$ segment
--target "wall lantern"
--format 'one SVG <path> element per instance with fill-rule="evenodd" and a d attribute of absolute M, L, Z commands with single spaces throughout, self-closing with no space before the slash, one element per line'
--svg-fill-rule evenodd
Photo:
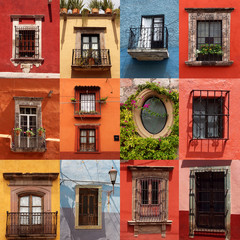
<path fill-rule="evenodd" d="M 109 172 L 111 182 L 113 186 L 113 190 L 112 191 L 114 196 L 114 185 L 116 181 L 117 175 L 117 170 L 112 167 L 112 168 Z"/>

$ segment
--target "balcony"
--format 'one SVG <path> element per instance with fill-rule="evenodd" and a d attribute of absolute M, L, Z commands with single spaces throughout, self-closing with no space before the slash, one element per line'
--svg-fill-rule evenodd
<path fill-rule="evenodd" d="M 34 239 L 55 239 L 57 234 L 57 216 L 58 212 L 53 212 L 31 213 L 9 212 L 7 212 L 6 234 L 6 238 L 9 239 L 27 239 L 25 238 Z"/>
<path fill-rule="evenodd" d="M 110 53 L 109 49 L 73 49 L 72 56 L 72 69 L 78 71 L 106 71 L 110 70 L 111 66 Z"/>
<path fill-rule="evenodd" d="M 16 152 L 45 152 L 46 150 L 46 143 L 45 134 L 44 132 L 41 136 L 36 133 L 34 136 L 30 137 L 26 136 L 23 132 L 19 135 L 15 132 L 13 130 L 12 137 L 11 151 Z"/>
<path fill-rule="evenodd" d="M 168 31 L 167 27 L 158 27 L 160 28 L 154 27 L 155 28 L 147 27 L 141 27 L 137 28 L 130 28 L 130 33 L 128 47 L 128 53 L 134 58 L 140 61 L 160 61 L 164 59 L 169 58 L 168 47 Z"/>

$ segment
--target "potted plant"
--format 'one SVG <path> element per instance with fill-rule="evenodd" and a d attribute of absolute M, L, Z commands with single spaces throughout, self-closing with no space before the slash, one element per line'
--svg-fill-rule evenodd
<path fill-rule="evenodd" d="M 15 128 L 13 129 L 17 137 L 18 136 L 21 134 L 22 130 L 21 128 Z"/>
<path fill-rule="evenodd" d="M 68 0 L 67 9 L 68 9 L 68 13 L 71 14 L 72 14 L 72 0 Z"/>
<path fill-rule="evenodd" d="M 28 130 L 24 133 L 26 133 L 27 137 L 33 137 L 35 135 L 32 130 L 33 129 L 29 130 Z"/>
<path fill-rule="evenodd" d="M 86 8 L 84 8 L 81 12 L 82 16 L 86 16 L 91 12 Z"/>
<path fill-rule="evenodd" d="M 66 8 L 68 7 L 66 1 L 65 0 L 61 0 L 60 3 L 60 10 L 61 8 L 60 12 L 63 13 L 67 13 L 68 9 Z"/>
<path fill-rule="evenodd" d="M 72 13 L 74 14 L 79 13 L 83 6 L 84 6 L 83 1 L 84 0 L 72 0 L 72 9 L 73 7 Z"/>
<path fill-rule="evenodd" d="M 40 136 L 44 135 L 42 134 L 45 133 L 45 129 L 43 127 L 39 127 L 41 128 L 37 129 L 38 135 Z"/>
<path fill-rule="evenodd" d="M 108 99 L 108 95 L 107 97 L 103 98 L 100 99 L 100 103 L 102 104 L 106 104 L 106 100 Z"/>
<path fill-rule="evenodd" d="M 116 8 L 118 9 L 114 9 L 113 12 L 112 10 L 113 14 L 116 14 L 116 18 L 119 19 L 120 19 L 120 8 Z"/>
<path fill-rule="evenodd" d="M 222 59 L 222 54 L 223 54 L 221 45 L 217 44 L 204 44 L 200 46 L 200 49 L 197 49 L 196 53 L 197 61 L 221 61 Z"/>
<path fill-rule="evenodd" d="M 90 8 L 93 14 L 98 14 L 99 12 L 100 7 L 101 9 L 101 5 L 99 0 L 91 0 L 89 4 L 89 8 Z"/>
<path fill-rule="evenodd" d="M 101 2 L 101 8 L 104 12 L 105 10 L 105 14 L 111 14 L 112 12 L 112 8 L 113 10 L 114 4 L 113 5 L 112 0 L 104 0 L 102 1 Z"/>
<path fill-rule="evenodd" d="M 72 103 L 76 103 L 76 98 L 72 98 L 70 99 Z"/>

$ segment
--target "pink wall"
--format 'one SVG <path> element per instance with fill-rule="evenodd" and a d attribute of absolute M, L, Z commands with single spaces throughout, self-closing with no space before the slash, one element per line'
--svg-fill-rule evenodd
<path fill-rule="evenodd" d="M 239 125 L 239 108 L 240 96 L 239 92 L 240 86 L 240 79 L 182 79 L 179 86 L 180 102 L 180 112 L 181 114 L 179 122 L 179 140 L 180 144 L 179 155 L 179 159 L 202 159 L 200 160 L 209 159 L 219 159 L 225 160 L 240 159 L 240 140 L 239 135 L 240 133 L 236 127 Z M 193 89 L 196 90 L 230 90 L 230 107 L 229 111 L 230 115 L 229 120 L 229 140 L 225 142 L 226 141 L 220 140 L 197 140 L 190 142 L 192 135 L 192 95 L 190 94 Z"/>
<path fill-rule="evenodd" d="M 0 72 L 22 72 L 19 65 L 15 67 L 10 60 L 12 56 L 12 28 L 11 15 L 21 14 L 22 15 L 32 15 L 36 14 L 40 15 L 44 15 L 44 19 L 42 23 L 42 56 L 44 60 L 43 64 L 38 68 L 34 66 L 30 73 L 59 73 L 59 25 L 60 21 L 59 14 L 59 1 L 53 0 L 49 6 L 48 4 L 48 0 L 24 0 L 20 1 L 12 0 L 5 1 L 0 1 L 0 10 L 1 8 L 0 17 L 1 26 L 0 37 L 1 41 L 0 42 L 1 55 L 0 62 Z"/>

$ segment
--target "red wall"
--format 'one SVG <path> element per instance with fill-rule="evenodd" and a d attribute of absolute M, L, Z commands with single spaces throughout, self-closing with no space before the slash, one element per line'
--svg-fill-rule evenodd
<path fill-rule="evenodd" d="M 179 3 L 179 77 L 181 78 L 196 77 L 200 78 L 223 77 L 240 77 L 240 50 L 239 46 L 240 30 L 239 32 L 240 18 L 239 16 L 240 12 L 240 1 L 232 0 L 200 0 L 202 1 L 196 0 L 180 0 Z M 188 67 L 185 63 L 188 59 L 188 14 L 185 10 L 185 8 L 229 8 L 231 7 L 235 8 L 231 15 L 231 22 L 230 45 L 230 60 L 233 60 L 234 62 L 231 66 L 227 67 L 215 67 L 211 66 L 197 67 Z"/>
<path fill-rule="evenodd" d="M 48 0 L 23 0 L 19 1 L 13 0 L 5 0 L 0 2 L 0 20 L 1 24 L 0 39 L 0 49 L 1 54 L 0 63 L 0 72 L 22 72 L 19 65 L 16 68 L 10 60 L 12 56 L 12 28 L 11 15 L 15 14 L 28 15 L 32 15 L 37 14 L 44 15 L 44 19 L 42 23 L 42 56 L 44 59 L 44 61 L 40 67 L 33 66 L 30 72 L 33 73 L 59 73 L 59 44 L 59 25 L 60 21 L 59 12 L 59 0 L 53 0 L 49 6 L 48 4 Z M 51 18 L 52 22 L 49 22 Z"/>
<path fill-rule="evenodd" d="M 239 92 L 240 86 L 240 79 L 182 79 L 179 88 L 180 113 L 181 113 L 179 121 L 179 144 L 180 142 L 179 151 L 179 159 L 201 159 L 199 160 L 212 159 L 216 160 L 220 159 L 227 160 L 236 159 L 240 159 L 240 143 L 239 132 L 237 127 L 239 124 L 239 108 L 240 96 Z M 189 94 L 193 89 L 196 90 L 230 90 L 230 97 L 229 101 L 230 105 L 229 110 L 230 117 L 229 118 L 229 140 L 225 142 L 226 141 L 220 140 L 197 140 L 190 142 L 192 135 L 192 95 Z"/>
<path fill-rule="evenodd" d="M 15 102 L 13 98 L 14 96 L 31 97 L 42 97 L 42 124 L 46 131 L 46 138 L 54 138 L 59 139 L 60 123 L 59 116 L 60 112 L 59 107 L 59 80 L 57 79 L 1 79 L 0 84 L 0 134 L 12 134 L 12 129 L 14 128 L 15 118 Z M 59 142 L 47 141 L 46 145 L 47 149 L 44 153 L 24 152 L 26 153 L 11 152 L 10 145 L 10 139 L 0 137 L 0 153 L 1 151 L 0 159 L 59 159 L 59 148 L 60 150 Z M 48 97 L 48 94 L 51 89 L 53 92 L 51 98 Z"/>
<path fill-rule="evenodd" d="M 180 228 L 179 226 L 180 232 L 180 238 L 178 239 L 183 240 L 191 239 L 193 238 L 189 238 L 188 233 L 189 235 L 189 212 L 187 211 L 181 211 L 179 212 L 180 224 Z M 240 215 L 234 214 L 232 214 L 231 217 L 231 240 L 239 240 L 240 238 L 239 233 Z M 217 235 L 217 233 L 213 234 L 212 236 L 206 233 L 205 232 L 206 235 L 205 236 L 202 234 L 198 236 L 194 235 L 194 240 L 216 240 L 225 239 L 225 237 L 220 235 Z"/>
<path fill-rule="evenodd" d="M 121 240 L 140 239 L 138 240 L 154 239 L 158 239 L 175 240 L 179 239 L 178 232 L 179 234 L 179 190 L 178 185 L 179 181 L 178 161 L 172 160 L 129 160 L 128 162 L 120 164 L 121 178 L 120 183 L 121 187 L 120 190 L 121 198 L 120 207 L 121 211 L 120 220 L 120 230 Z M 131 171 L 126 168 L 130 165 L 141 166 L 174 166 L 173 172 L 170 172 L 169 179 L 169 200 L 168 204 L 169 220 L 172 220 L 173 222 L 169 227 L 167 225 L 166 238 L 162 238 L 160 234 L 139 234 L 138 237 L 134 237 L 134 227 L 128 225 L 128 221 L 132 219 L 132 175 Z"/>

